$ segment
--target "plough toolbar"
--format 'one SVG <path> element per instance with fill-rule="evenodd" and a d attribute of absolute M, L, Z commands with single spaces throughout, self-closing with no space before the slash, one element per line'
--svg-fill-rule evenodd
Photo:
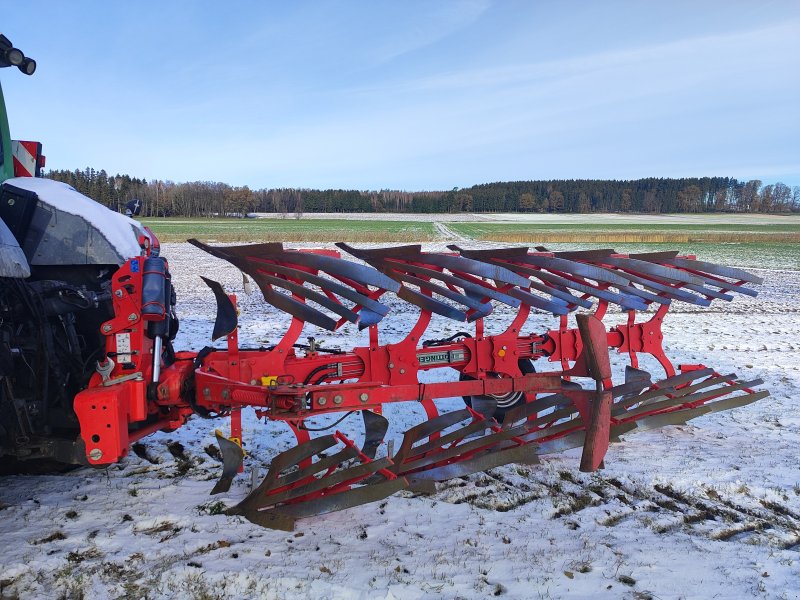
<path fill-rule="evenodd" d="M 633 432 L 682 423 L 707 413 L 739 407 L 767 396 L 759 380 L 744 381 L 702 365 L 673 365 L 663 350 L 661 324 L 673 301 L 704 307 L 743 294 L 755 297 L 760 278 L 743 270 L 712 264 L 673 252 L 621 254 L 609 249 L 558 253 L 522 247 L 473 250 L 450 246 L 448 252 L 425 252 L 420 245 L 367 249 L 336 244 L 355 261 L 334 250 L 290 250 L 277 243 L 214 247 L 192 239 L 190 243 L 238 268 L 258 285 L 267 303 L 291 316 L 284 336 L 273 346 L 253 350 L 238 347 L 236 299 L 218 283 L 204 277 L 218 303 L 212 338 L 226 338 L 226 348 L 207 348 L 198 354 L 161 352 L 159 326 L 168 311 L 147 310 L 155 301 L 168 305 L 171 288 L 166 260 L 155 257 L 133 259 L 114 276 L 115 318 L 103 325 L 109 356 L 126 356 L 79 395 L 76 404 L 89 464 L 107 464 L 126 454 L 129 442 L 157 429 L 175 429 L 190 415 L 231 416 L 231 436 L 217 435 L 223 455 L 223 474 L 213 492 L 227 492 L 244 459 L 241 436 L 241 408 L 252 407 L 260 417 L 287 423 L 299 445 L 274 457 L 265 480 L 228 512 L 266 526 L 291 529 L 297 519 L 379 500 L 401 489 L 434 490 L 436 482 L 511 463 L 535 463 L 542 454 L 582 447 L 581 470 L 592 471 L 601 466 L 610 443 Z M 392 402 L 413 402 L 422 407 L 428 419 L 407 431 L 397 451 L 384 440 L 389 425 L 381 409 Z M 307 323 L 333 332 L 348 325 L 367 330 L 366 345 L 348 350 L 322 348 L 311 337 L 308 344 L 298 343 Z M 397 303 L 389 294 L 413 306 L 417 317 L 402 340 L 383 344 L 379 326 Z M 307 418 L 328 413 L 357 413 L 363 417 L 364 431 L 358 437 L 340 432 L 335 421 L 331 433 L 313 437 Z M 447 339 L 425 339 L 433 314 L 464 323 L 462 330 Z M 483 321 L 501 304 L 514 313 L 506 330 L 489 335 Z M 528 329 L 531 312 L 553 314 L 554 328 L 536 332 Z M 420 371 L 451 368 L 454 380 L 427 384 L 420 380 Z M 623 381 L 614 381 L 608 349 L 627 355 Z M 665 372 L 659 380 L 639 368 L 640 355 L 653 356 Z M 434 400 L 461 396 L 465 408 L 440 415 Z M 611 305 L 628 314 L 608 329 L 602 322 Z"/>

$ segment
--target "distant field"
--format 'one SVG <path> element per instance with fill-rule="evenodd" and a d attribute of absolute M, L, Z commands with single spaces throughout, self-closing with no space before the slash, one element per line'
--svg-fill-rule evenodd
<path fill-rule="evenodd" d="M 715 213 L 644 214 L 630 213 L 438 213 L 389 213 L 306 213 L 304 218 L 315 220 L 352 220 L 399 221 L 408 222 L 413 221 L 450 223 L 461 222 L 554 224 L 608 226 L 619 224 L 653 224 L 657 227 L 668 225 L 679 226 L 686 224 L 698 224 L 708 227 L 718 224 L 757 224 L 800 225 L 800 214 L 789 215 L 783 214 Z M 293 214 L 265 213 L 255 213 L 261 218 L 277 220 L 291 218 Z"/>
<path fill-rule="evenodd" d="M 800 271 L 800 244 L 792 243 L 776 243 L 772 242 L 756 243 L 694 242 L 690 243 L 674 242 L 653 243 L 599 242 L 564 243 L 548 242 L 544 244 L 550 251 L 568 251 L 580 249 L 588 250 L 593 249 L 610 248 L 623 253 L 640 253 L 670 251 L 677 251 L 682 255 L 694 255 L 700 260 L 731 266 L 735 266 L 750 269 L 762 269 Z"/>
<path fill-rule="evenodd" d="M 448 223 L 447 227 L 456 233 L 472 239 L 502 243 L 523 243 L 533 245 L 543 244 L 553 250 L 572 250 L 577 246 L 588 249 L 612 247 L 621 252 L 649 252 L 675 249 L 683 254 L 694 254 L 700 259 L 741 267 L 796 270 L 800 269 L 800 222 L 795 218 L 785 223 L 660 223 L 572 223 L 568 224 L 548 223 Z"/>
<path fill-rule="evenodd" d="M 448 223 L 448 227 L 459 234 L 471 238 L 490 241 L 528 243 L 541 242 L 588 243 L 660 243 L 664 242 L 675 243 L 800 243 L 800 222 L 793 221 L 786 223 L 737 223 L 733 224 L 723 223 L 704 224 L 700 223 L 616 223 L 612 225 L 591 223 L 537 223 L 499 222 Z"/>
<path fill-rule="evenodd" d="M 204 240 L 232 242 L 239 241 L 332 242 L 337 241 L 360 242 L 422 242 L 436 239 L 436 229 L 431 223 L 420 221 L 383 221 L 348 219 L 265 219 L 149 218 L 140 220 L 153 231 L 163 241 L 182 241 L 194 237 Z"/>
<path fill-rule="evenodd" d="M 576 222 L 570 223 L 491 222 L 448 222 L 436 218 L 436 224 L 423 220 L 424 215 L 410 215 L 408 220 L 391 220 L 363 219 L 354 214 L 342 219 L 326 218 L 246 219 L 166 218 L 141 220 L 165 242 L 183 241 L 194 236 L 205 241 L 230 242 L 280 241 L 285 242 L 314 242 L 409 243 L 453 240 L 458 235 L 477 241 L 505 243 L 543 244 L 554 250 L 581 248 L 606 248 L 610 246 L 625 252 L 643 252 L 673 249 L 711 261 L 747 267 L 800 270 L 800 219 L 790 219 L 783 222 L 729 223 L 653 223 L 643 217 L 642 222 L 610 223 L 601 219 L 599 223 Z"/>

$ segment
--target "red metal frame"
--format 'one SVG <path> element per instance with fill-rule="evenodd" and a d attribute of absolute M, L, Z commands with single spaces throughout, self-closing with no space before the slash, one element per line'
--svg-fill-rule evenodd
<path fill-rule="evenodd" d="M 106 337 L 107 360 L 114 360 L 114 365 L 105 382 L 99 373 L 93 376 L 88 387 L 76 396 L 73 406 L 80 423 L 81 437 L 85 445 L 89 464 L 102 465 L 111 463 L 128 454 L 130 443 L 159 430 L 172 431 L 182 426 L 193 411 L 186 399 L 186 386 L 193 376 L 195 353 L 178 353 L 175 363 L 163 371 L 158 385 L 151 384 L 153 367 L 153 341 L 146 334 L 146 323 L 142 316 L 142 281 L 145 256 L 129 259 L 112 277 L 112 291 L 115 317 L 101 325 L 101 331 Z"/>
<path fill-rule="evenodd" d="M 175 430 L 197 409 L 231 417 L 231 439 L 242 444 L 241 409 L 253 406 L 259 416 L 286 422 L 301 443 L 310 439 L 302 421 L 312 415 L 366 409 L 379 413 L 384 403 L 418 402 L 432 419 L 438 415 L 434 399 L 523 392 L 530 402 L 539 395 L 558 392 L 568 398 L 584 424 L 591 421 L 590 404 L 595 392 L 563 389 L 562 381 L 573 376 L 591 376 L 582 355 L 584 349 L 581 335 L 564 314 L 559 319 L 559 327 L 541 334 L 522 333 L 531 308 L 523 302 L 506 330 L 496 335 L 485 335 L 482 318 L 474 322 L 474 336 L 433 346 L 424 346 L 421 341 L 433 313 L 422 308 L 405 338 L 394 344 L 380 344 L 378 325 L 369 325 L 368 345 L 335 355 L 311 350 L 301 355 L 294 349 L 305 323 L 294 316 L 280 342 L 269 350 L 240 350 L 236 328 L 228 334 L 226 351 L 211 352 L 195 365 L 196 353 L 180 352 L 175 363 L 162 369 L 159 383 L 152 384 L 153 341 L 146 335 L 141 306 L 143 256 L 129 260 L 113 277 L 114 318 L 102 325 L 109 357 L 118 359 L 107 381 L 95 374 L 89 388 L 79 394 L 74 402 L 90 464 L 111 464 L 127 453 L 129 443 L 156 430 Z M 663 303 L 647 321 L 637 323 L 635 311 L 629 309 L 626 322 L 607 331 L 607 346 L 627 355 L 631 366 L 638 367 L 638 354 L 650 354 L 661 364 L 668 378 L 677 372 L 663 351 L 661 326 L 669 305 Z M 420 383 L 419 372 L 437 368 L 452 368 L 468 377 L 461 380 L 436 383 Z M 522 374 L 518 361 L 545 358 L 562 366 L 558 371 Z M 598 290 L 607 289 L 609 285 L 559 271 L 557 275 Z M 337 278 L 375 301 L 385 290 L 373 290 L 341 276 Z M 586 425 L 553 428 L 553 435 L 539 438 L 541 442 L 568 435 Z M 593 314 L 600 320 L 607 313 L 608 302 L 600 298 Z M 459 271 L 458 276 L 489 288 L 487 281 Z M 492 288 L 504 293 L 514 286 L 496 284 Z M 319 255 L 338 256 L 338 251 L 311 251 Z M 699 365 L 680 365 L 682 372 L 698 369 Z M 735 287 L 744 281 L 733 284 L 717 277 L 717 281 Z M 608 417 L 611 426 L 625 421 Z M 601 383 L 607 389 L 612 386 L 609 378 Z M 336 296 L 326 291 L 327 296 L 338 303 Z M 275 261 L 257 259 L 267 266 Z M 348 322 L 341 317 L 336 328 Z M 186 395 L 194 387 L 194 398 Z M 442 356 L 454 357 L 443 362 Z"/>

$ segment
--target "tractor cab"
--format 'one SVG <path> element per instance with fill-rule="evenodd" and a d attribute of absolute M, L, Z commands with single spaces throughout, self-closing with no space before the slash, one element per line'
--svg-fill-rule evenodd
<path fill-rule="evenodd" d="M 108 265 L 118 268 L 129 258 L 140 254 L 139 237 L 150 238 L 140 224 L 118 213 L 104 209 L 92 200 L 64 183 L 41 178 L 46 159 L 42 154 L 42 143 L 35 141 L 11 140 L 6 109 L 2 92 L 0 87 L 0 277 L 25 278 L 31 276 L 31 267 L 41 266 Z M 32 75 L 37 67 L 35 61 L 27 57 L 0 33 L 0 67 L 16 67 L 25 74 Z"/>

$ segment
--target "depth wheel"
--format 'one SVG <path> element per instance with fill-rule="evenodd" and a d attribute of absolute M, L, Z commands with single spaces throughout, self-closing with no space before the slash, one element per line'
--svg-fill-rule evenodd
<path fill-rule="evenodd" d="M 483 396 L 464 396 L 463 399 L 466 405 L 472 408 L 473 398 L 491 398 L 497 402 L 497 407 L 493 416 L 500 423 L 504 422 L 506 412 L 526 402 L 525 393 L 517 391 L 504 394 L 494 394 Z M 520 371 L 524 374 L 531 374 L 536 372 L 533 362 L 529 359 L 519 359 L 518 364 Z M 475 379 L 462 373 L 459 378 L 461 381 Z M 499 378 L 503 376 L 498 373 L 490 372 L 488 376 Z"/>

